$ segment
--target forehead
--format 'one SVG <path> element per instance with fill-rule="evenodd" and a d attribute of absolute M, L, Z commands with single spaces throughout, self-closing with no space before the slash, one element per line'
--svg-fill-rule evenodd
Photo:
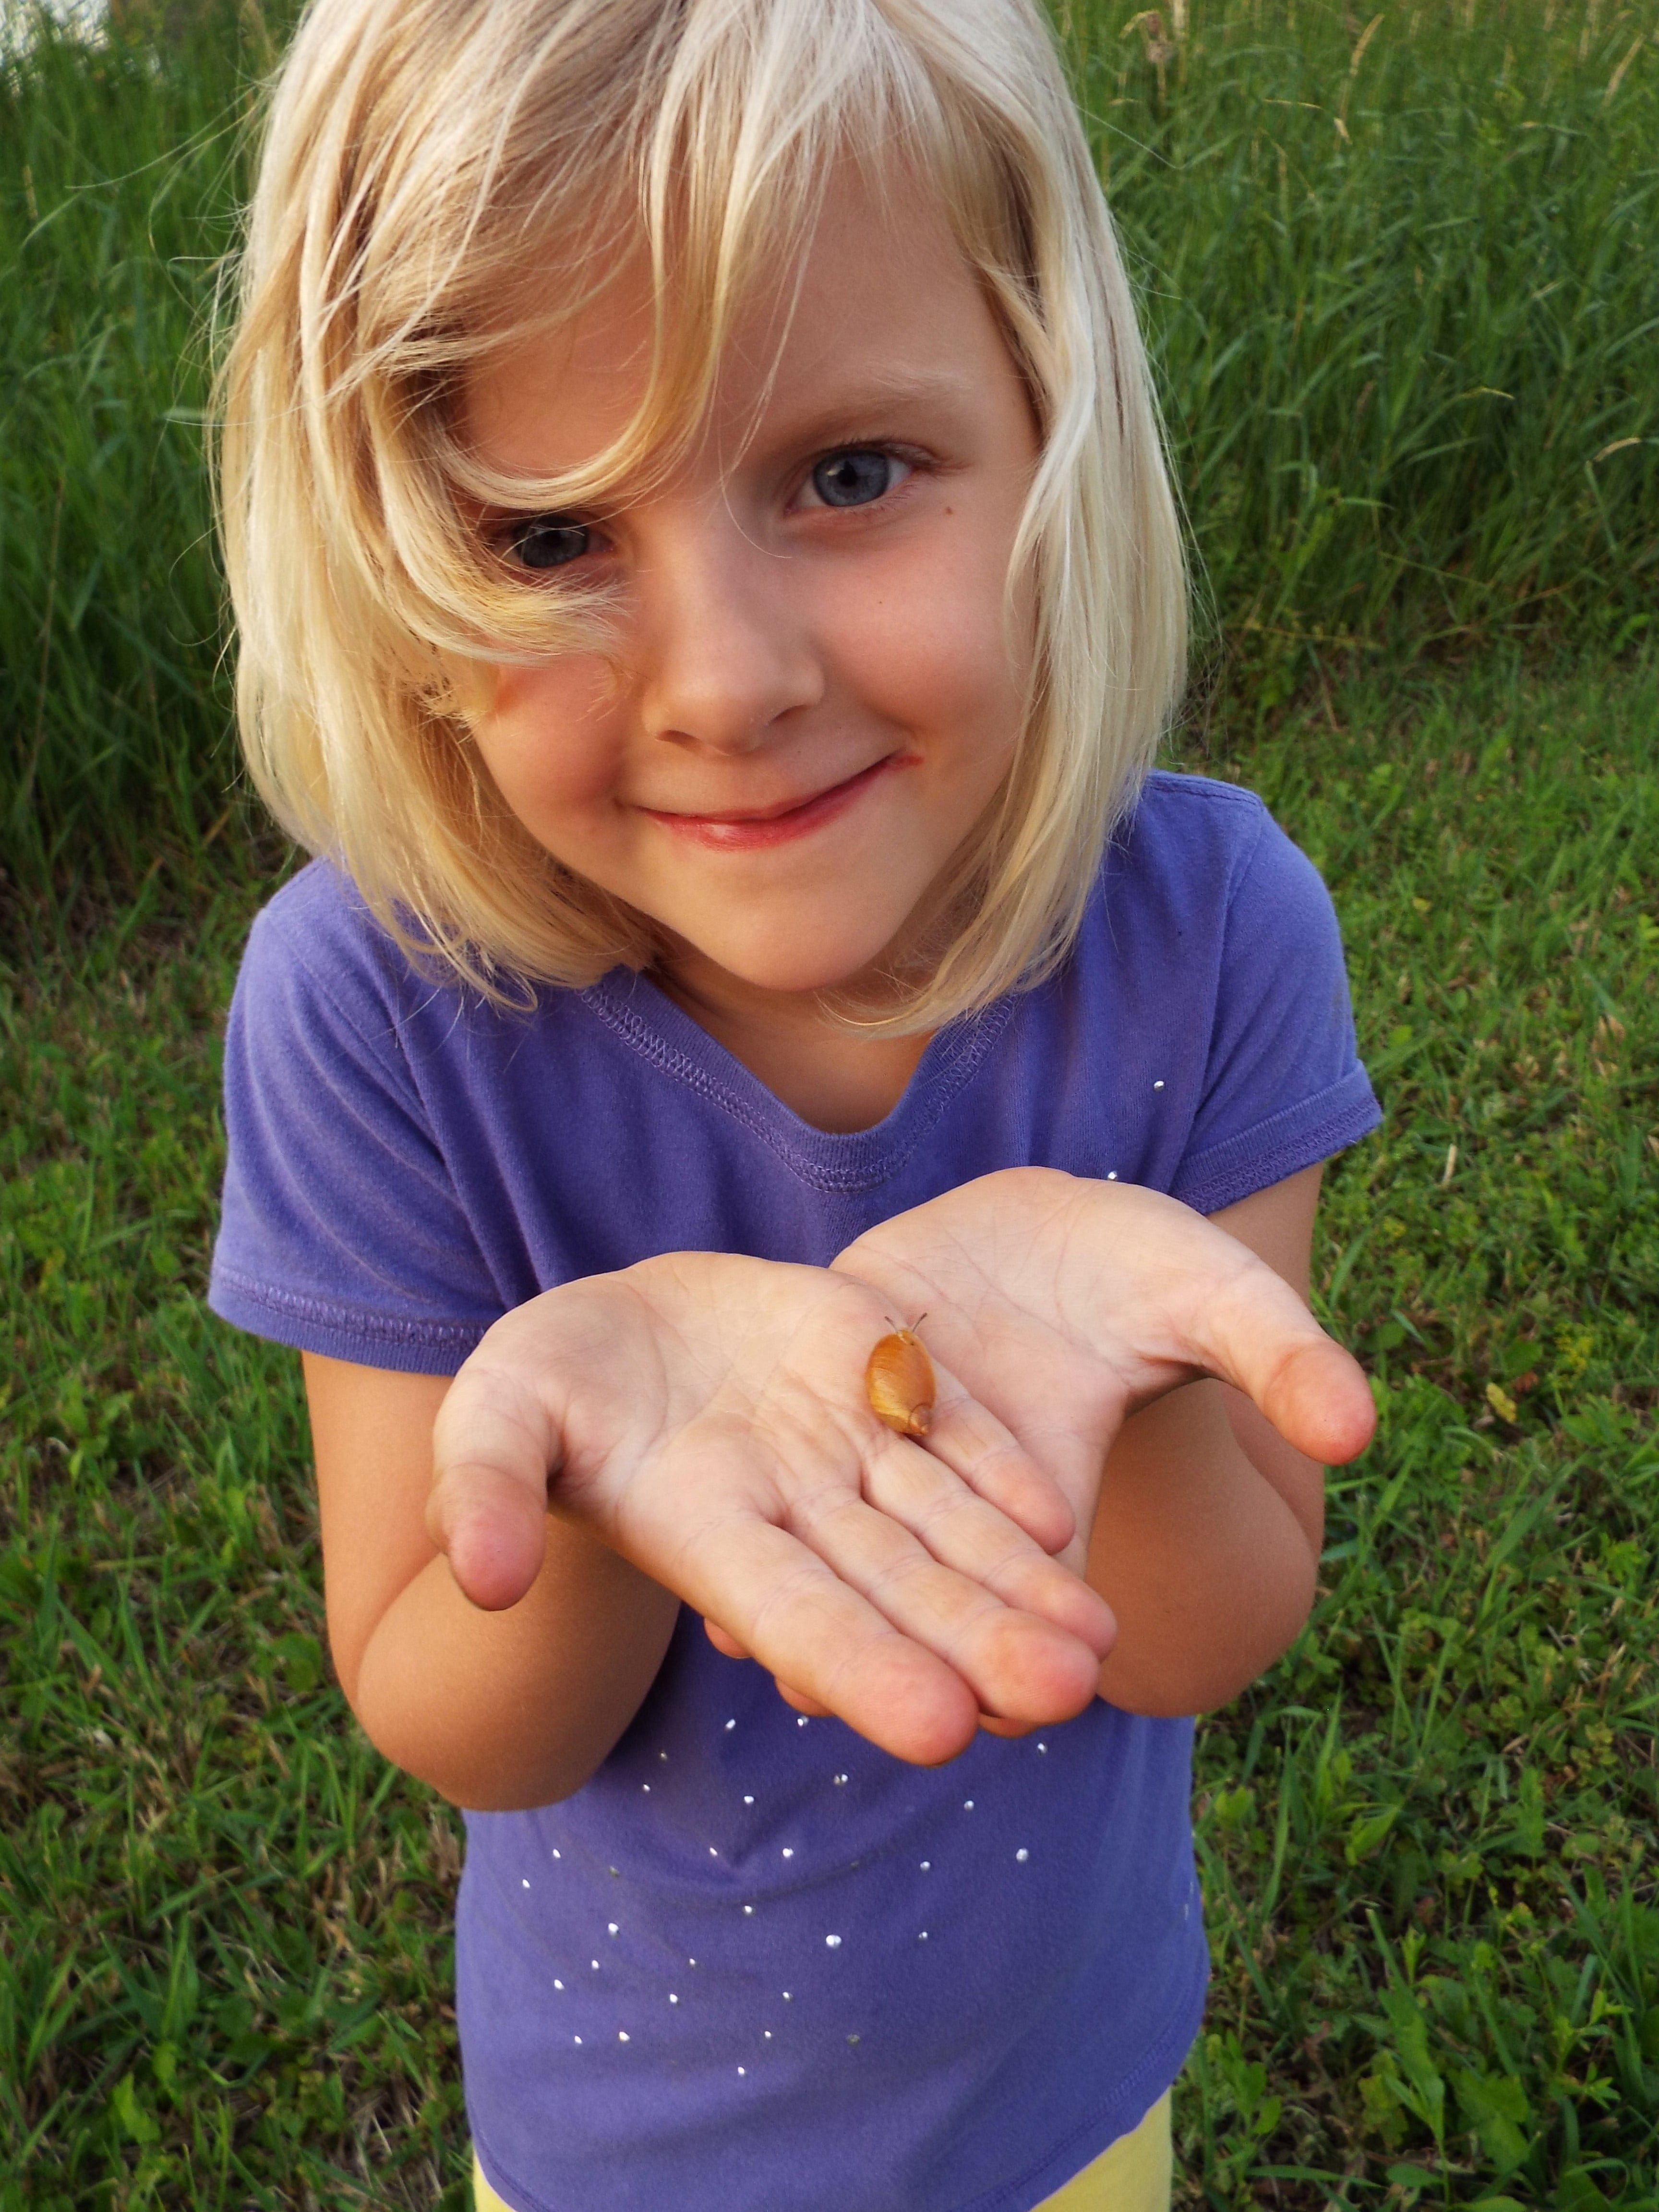
<path fill-rule="evenodd" d="M 1016 374 L 999 325 L 934 195 L 922 185 L 879 191 L 848 168 L 830 181 L 820 213 L 801 250 L 752 284 L 732 321 L 690 449 L 729 456 L 777 439 L 799 440 L 883 428 L 865 416 L 960 410 L 987 387 Z M 503 347 L 468 379 L 465 418 L 468 445 L 489 470 L 543 478 L 583 471 L 610 450 L 626 445 L 647 398 L 658 322 L 648 264 L 641 247 L 577 317 Z M 696 350 L 695 322 L 678 334 Z M 686 301 L 679 314 L 696 318 L 699 303 Z"/>

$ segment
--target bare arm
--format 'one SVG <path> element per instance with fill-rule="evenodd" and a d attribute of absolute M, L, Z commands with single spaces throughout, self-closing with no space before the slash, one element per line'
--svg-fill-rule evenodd
<path fill-rule="evenodd" d="M 449 1378 L 391 1373 L 307 1354 L 304 1362 L 319 1484 L 330 1638 L 337 1670 L 352 1708 L 376 1748 L 458 1803 L 489 1811 L 556 1802 L 585 1783 L 629 1724 L 659 1668 L 679 1601 L 582 1526 L 548 1516 L 543 1565 L 525 1599 L 507 1611 L 483 1612 L 464 1597 L 426 1525 L 434 1420 L 450 1388 Z"/>
<path fill-rule="evenodd" d="M 1127 1711 L 1164 1716 L 1208 1711 L 1234 1698 L 1290 1645 L 1312 1607 L 1323 1528 L 1323 1468 L 1286 1443 L 1239 1390 L 1207 1380 L 1188 1383 L 1127 1420 L 1108 1458 L 1089 1553 L 1088 1578 L 1111 1605 L 1119 1624 L 1118 1642 L 1102 1668 L 1101 1694 Z M 1322 1170 L 1316 1166 L 1213 1216 L 1215 1224 L 1255 1252 L 1304 1299 Z"/>

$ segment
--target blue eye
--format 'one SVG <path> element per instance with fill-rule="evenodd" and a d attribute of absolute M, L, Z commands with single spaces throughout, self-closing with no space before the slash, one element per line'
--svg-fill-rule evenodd
<path fill-rule="evenodd" d="M 527 569 L 544 571 L 567 565 L 588 551 L 592 535 L 589 526 L 556 516 L 534 516 L 515 528 L 508 541 L 508 550 L 514 560 Z"/>
<path fill-rule="evenodd" d="M 830 454 L 817 464 L 811 477 L 814 490 L 828 507 L 849 507 L 870 503 L 884 496 L 892 487 L 896 465 L 891 455 L 874 449 L 850 448 Z"/>

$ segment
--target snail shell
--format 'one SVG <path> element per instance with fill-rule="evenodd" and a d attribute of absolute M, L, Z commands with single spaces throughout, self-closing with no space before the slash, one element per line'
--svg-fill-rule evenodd
<path fill-rule="evenodd" d="M 865 1378 L 868 1402 L 878 1420 L 900 1434 L 915 1437 L 925 1437 L 931 1427 L 936 1395 L 935 1377 L 929 1355 L 917 1334 L 906 1328 L 880 1338 L 870 1355 Z"/>

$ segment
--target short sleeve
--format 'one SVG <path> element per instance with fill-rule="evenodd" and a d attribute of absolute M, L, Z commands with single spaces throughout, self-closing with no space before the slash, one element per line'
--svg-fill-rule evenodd
<path fill-rule="evenodd" d="M 258 1335 L 357 1364 L 412 1372 L 453 1373 L 502 1307 L 433 1135 L 401 1043 L 395 996 L 378 985 L 373 962 L 345 956 L 327 929 L 307 930 L 307 901 L 284 907 L 285 894 L 255 922 L 233 1000 L 224 1060 L 228 1162 L 208 1303 L 221 1317 Z"/>
<path fill-rule="evenodd" d="M 1263 810 L 1255 842 L 1242 861 L 1227 907 L 1210 1045 L 1199 1104 L 1172 1190 L 1175 1196 L 1205 1214 L 1215 1212 L 1351 1146 L 1378 1126 L 1382 1116 L 1358 1051 L 1340 929 L 1328 892 L 1314 866 Z"/>

